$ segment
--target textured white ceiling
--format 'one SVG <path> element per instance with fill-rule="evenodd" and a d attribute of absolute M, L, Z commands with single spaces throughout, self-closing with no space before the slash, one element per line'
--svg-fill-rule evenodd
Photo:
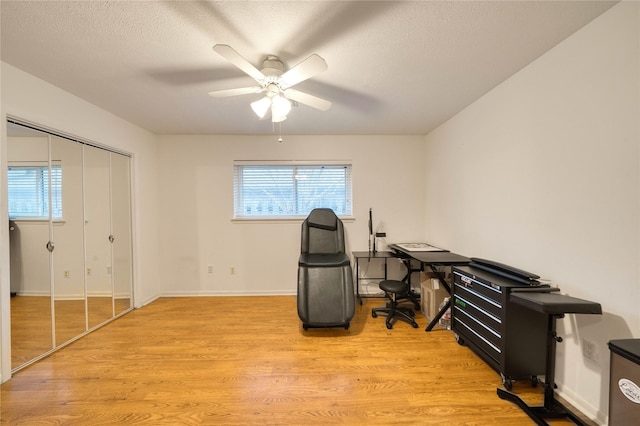
<path fill-rule="evenodd" d="M 314 52 L 325 58 L 329 70 L 300 84 L 295 88 L 332 101 L 333 107 L 325 113 L 303 105 L 296 106 L 282 125 L 283 134 L 425 134 L 617 3 L 608 1 L 159 1 L 1 1 L 1 60 L 53 84 L 156 134 L 268 134 L 274 130 L 271 121 L 259 121 L 248 105 L 261 94 L 218 99 L 207 96 L 209 91 L 253 85 L 254 81 L 212 50 L 213 44 L 229 44 L 259 69 L 266 54 L 277 54 L 289 68 Z"/>

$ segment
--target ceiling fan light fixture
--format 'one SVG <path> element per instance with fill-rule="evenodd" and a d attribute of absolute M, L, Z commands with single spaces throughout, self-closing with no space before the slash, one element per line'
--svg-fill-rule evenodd
<path fill-rule="evenodd" d="M 282 96 L 277 95 L 272 98 L 272 116 L 282 116 L 285 118 L 290 111 L 292 106 L 290 101 Z"/>
<path fill-rule="evenodd" d="M 287 117 L 285 116 L 279 116 L 272 113 L 272 123 L 279 123 L 285 120 L 286 120 Z"/>
<path fill-rule="evenodd" d="M 264 118 L 267 112 L 271 106 L 271 98 L 270 98 L 266 96 L 261 99 L 257 101 L 251 103 L 251 107 L 256 114 L 259 118 Z"/>
<path fill-rule="evenodd" d="M 265 98 L 251 103 L 251 107 L 259 118 L 263 119 L 271 108 L 272 122 L 277 123 L 285 120 L 292 107 L 292 102 L 305 104 L 322 111 L 329 109 L 331 105 L 330 101 L 290 88 L 295 85 L 310 78 L 327 69 L 327 65 L 323 58 L 316 54 L 312 54 L 294 67 L 284 73 L 285 66 L 278 57 L 269 54 L 263 62 L 263 69 L 259 70 L 228 45 L 217 44 L 212 48 L 219 54 L 256 81 L 260 86 L 220 90 L 209 92 L 210 96 L 218 98 L 232 96 L 256 93 L 265 93 Z"/>

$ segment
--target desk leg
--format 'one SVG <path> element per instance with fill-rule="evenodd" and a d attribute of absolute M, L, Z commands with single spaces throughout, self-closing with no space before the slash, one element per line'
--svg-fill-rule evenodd
<path fill-rule="evenodd" d="M 363 301 L 360 295 L 359 288 L 360 288 L 360 284 L 359 265 L 359 259 L 360 258 L 356 257 L 356 278 L 355 276 L 356 284 L 356 288 L 357 298 L 359 302 L 360 305 L 363 305 Z"/>
<path fill-rule="evenodd" d="M 439 311 L 428 325 L 425 330 L 427 332 L 432 330 L 433 328 L 439 321 L 444 314 L 451 306 L 451 297 L 449 297 L 449 302 L 444 305 Z M 437 270 L 436 266 L 433 264 L 429 264 L 429 266 L 432 271 L 438 279 L 441 285 L 446 289 L 449 294 L 451 296 L 451 289 L 447 282 L 446 282 L 445 278 L 441 272 Z"/>
<path fill-rule="evenodd" d="M 387 257 L 385 257 L 384 260 L 384 280 L 387 280 L 388 278 L 388 270 Z"/>
<path fill-rule="evenodd" d="M 423 265 L 424 264 L 420 263 L 420 268 L 416 269 L 412 268 L 411 263 L 411 258 L 401 258 L 402 263 L 403 263 L 407 270 L 406 275 L 402 279 L 402 281 L 407 283 L 409 287 L 409 290 L 407 298 L 413 303 L 416 311 L 418 311 L 421 309 L 419 300 L 417 295 L 412 289 L 411 279 L 414 272 L 423 272 Z M 385 270 L 385 277 L 386 275 L 386 268 Z"/>
<path fill-rule="evenodd" d="M 449 302 L 444 305 L 439 311 L 433 319 L 428 325 L 425 330 L 426 332 L 431 331 L 436 324 L 438 324 L 439 321 L 446 311 L 446 310 L 450 308 L 451 304 L 451 303 L 450 299 Z"/>
<path fill-rule="evenodd" d="M 451 296 L 451 289 L 445 278 L 441 272 L 437 270 L 436 266 L 433 264 L 429 264 L 429 266 L 432 271 L 437 277 L 439 281 L 447 291 Z"/>
<path fill-rule="evenodd" d="M 412 269 L 411 264 L 411 259 L 409 258 L 400 258 L 400 259 L 406 268 L 407 270 L 407 274 L 406 272 L 405 276 L 400 280 L 406 282 L 411 286 L 411 277 L 413 272 L 419 271 L 421 270 L 416 270 Z"/>

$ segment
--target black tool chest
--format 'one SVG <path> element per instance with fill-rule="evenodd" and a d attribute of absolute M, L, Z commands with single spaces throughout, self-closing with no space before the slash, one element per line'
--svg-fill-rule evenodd
<path fill-rule="evenodd" d="M 472 266 L 453 266 L 452 307 L 452 329 L 456 334 L 459 343 L 467 346 L 499 373 L 506 388 L 510 390 L 514 379 L 529 378 L 534 386 L 537 382 L 537 376 L 545 374 L 547 324 L 548 316 L 509 302 L 510 294 L 514 291 L 529 291 L 537 288 Z M 539 290 L 549 286 L 538 286 Z"/>

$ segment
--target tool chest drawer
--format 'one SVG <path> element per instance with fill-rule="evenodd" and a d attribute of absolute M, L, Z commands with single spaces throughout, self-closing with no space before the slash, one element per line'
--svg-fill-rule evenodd
<path fill-rule="evenodd" d="M 501 293 L 485 295 L 485 288 L 477 283 L 473 283 L 469 278 L 469 284 L 464 279 L 468 277 L 461 277 L 457 274 L 454 274 L 454 286 L 456 287 L 455 291 L 459 298 L 464 300 L 466 304 L 460 304 L 463 308 L 467 303 L 478 310 L 483 312 L 487 316 L 498 318 L 501 314 L 503 306 L 502 307 Z M 460 277 L 460 283 L 455 280 Z"/>

